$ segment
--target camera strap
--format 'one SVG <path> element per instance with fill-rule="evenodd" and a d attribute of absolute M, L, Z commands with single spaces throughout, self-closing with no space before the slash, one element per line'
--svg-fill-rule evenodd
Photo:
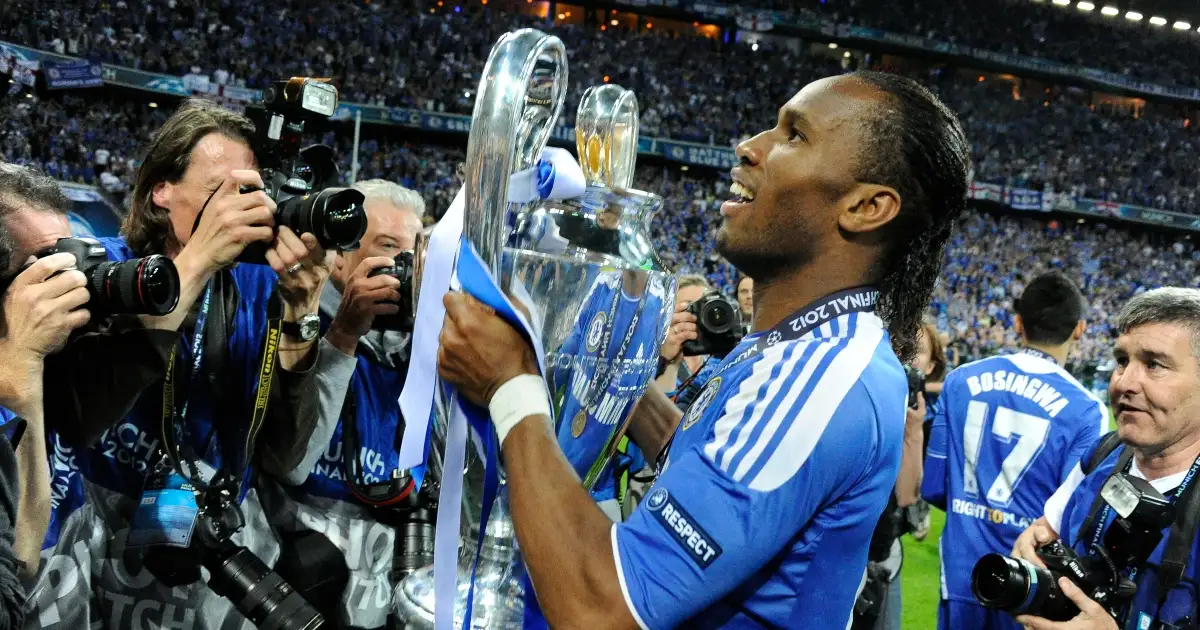
<path fill-rule="evenodd" d="M 180 408 L 175 405 L 175 368 L 177 347 L 172 349 L 164 379 L 162 430 L 164 448 L 173 465 L 189 482 L 202 491 L 226 489 L 239 496 L 256 440 L 265 419 L 276 365 L 282 317 L 282 303 L 277 291 L 273 291 L 268 301 L 267 326 L 258 373 L 255 401 L 236 477 L 223 462 L 211 484 L 203 475 L 200 464 L 215 438 L 224 436 L 217 423 L 237 414 L 238 409 L 227 409 L 225 393 L 229 385 L 224 367 L 227 350 L 229 318 L 227 314 L 228 285 L 233 280 L 229 271 L 221 271 L 209 283 L 197 318 L 191 346 L 192 360 L 189 389 Z M 211 427 L 198 453 L 188 439 L 187 407 L 189 399 L 197 392 L 202 369 L 206 363 L 210 394 L 213 399 Z M 223 452 L 230 456 L 237 452 L 237 443 L 227 438 L 221 440 Z"/>
<path fill-rule="evenodd" d="M 778 344 L 799 339 L 819 327 L 843 315 L 855 313 L 874 312 L 880 292 L 875 286 L 864 285 L 846 289 L 823 297 L 797 310 L 769 330 L 761 333 L 754 339 L 753 345 L 742 350 L 735 355 L 733 351 L 729 353 L 703 383 L 693 383 L 690 378 L 685 387 L 702 387 L 741 363 Z M 660 474 L 674 439 L 674 433 L 656 458 L 656 471 Z M 683 399 L 683 387 L 681 387 L 676 399 Z M 691 411 L 690 404 L 684 414 Z M 744 346 L 745 341 L 733 350 Z M 703 372 L 703 367 L 697 373 Z"/>
<path fill-rule="evenodd" d="M 415 487 L 415 483 L 407 473 L 397 468 L 393 468 L 391 481 L 367 484 L 362 477 L 356 396 L 352 378 L 341 413 L 342 431 L 342 463 L 348 484 L 354 497 L 371 507 L 384 507 L 397 504 L 407 499 Z M 404 424 L 402 418 L 397 424 L 393 445 L 397 453 L 404 431 Z"/>

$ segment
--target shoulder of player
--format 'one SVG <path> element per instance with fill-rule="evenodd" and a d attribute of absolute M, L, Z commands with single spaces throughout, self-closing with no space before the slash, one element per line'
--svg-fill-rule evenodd
<path fill-rule="evenodd" d="M 858 423 L 838 423 L 837 442 L 850 444 L 875 435 L 881 405 L 890 396 L 900 406 L 903 392 L 903 373 L 893 354 L 877 352 L 884 337 L 881 330 L 873 334 L 801 340 L 770 347 L 740 374 L 729 375 L 730 380 L 721 385 L 720 407 L 707 412 L 712 421 L 710 437 L 703 450 L 708 458 L 735 480 L 757 490 L 768 491 L 788 482 L 824 437 L 833 417 L 850 414 L 865 421 Z M 894 388 L 883 385 L 894 380 Z"/>

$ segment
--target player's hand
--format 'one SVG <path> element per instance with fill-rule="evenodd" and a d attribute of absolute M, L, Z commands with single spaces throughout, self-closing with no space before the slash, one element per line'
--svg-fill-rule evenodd
<path fill-rule="evenodd" d="M 1063 622 L 1054 622 L 1038 617 L 1027 615 L 1016 616 L 1015 620 L 1029 630 L 1120 630 L 1114 618 L 1102 607 L 1096 602 L 1090 598 L 1070 580 L 1063 576 L 1059 580 L 1059 585 L 1063 592 L 1079 609 L 1080 613 L 1071 620 Z"/>
<path fill-rule="evenodd" d="M 353 354 L 359 338 L 370 331 L 377 315 L 398 313 L 399 290 L 401 282 L 391 275 L 368 276 L 372 271 L 393 264 L 395 259 L 387 257 L 371 257 L 362 260 L 352 272 L 346 282 L 342 296 L 342 301 L 326 335 L 326 339 L 347 354 Z"/>
<path fill-rule="evenodd" d="M 438 359 L 439 375 L 457 387 L 459 392 L 472 402 L 481 406 L 487 406 L 496 390 L 510 379 L 523 374 L 539 374 L 536 355 L 522 334 L 490 308 L 465 293 L 453 291 L 445 294 L 446 317 L 441 334 Z"/>
<path fill-rule="evenodd" d="M 266 261 L 279 277 L 278 289 L 283 300 L 289 306 L 308 312 L 316 309 L 320 293 L 332 267 L 333 252 L 326 252 L 314 234 L 308 233 L 298 236 L 288 226 L 282 226 L 278 230 L 275 240 L 265 254 Z"/>
<path fill-rule="evenodd" d="M 72 254 L 60 253 L 37 260 L 27 269 L 15 277 L 4 296 L 4 337 L 7 352 L 14 352 L 17 356 L 5 356 L 6 362 L 30 358 L 39 361 L 45 356 L 61 349 L 66 343 L 71 332 L 87 323 L 90 318 L 89 311 L 80 308 L 89 300 L 85 275 L 73 268 L 77 262 Z"/>
<path fill-rule="evenodd" d="M 1037 554 L 1037 549 L 1058 539 L 1058 535 L 1052 528 L 1044 516 L 1036 521 L 1019 536 L 1011 553 L 1012 557 L 1022 559 L 1041 568 L 1046 568 L 1044 563 Z"/>
<path fill-rule="evenodd" d="M 698 339 L 697 319 L 692 313 L 686 312 L 691 302 L 680 302 L 676 304 L 666 340 L 662 346 L 660 354 L 668 364 L 676 365 L 683 359 L 682 346 L 685 341 Z"/>
<path fill-rule="evenodd" d="M 233 170 L 205 206 L 200 221 L 195 230 L 187 239 L 187 244 L 180 253 L 181 258 L 195 260 L 201 267 L 211 273 L 230 266 L 248 245 L 255 242 L 270 242 L 275 236 L 273 228 L 276 204 L 262 189 L 242 194 L 238 189 L 244 185 L 261 189 L 264 183 L 257 171 L 245 170 Z"/>

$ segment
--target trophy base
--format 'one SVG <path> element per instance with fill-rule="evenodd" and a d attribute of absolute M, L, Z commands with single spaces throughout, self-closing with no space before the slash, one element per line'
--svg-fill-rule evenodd
<path fill-rule="evenodd" d="M 524 622 L 524 589 L 519 575 L 513 575 L 511 571 L 486 570 L 482 563 L 476 575 L 472 616 L 469 629 L 521 630 Z M 396 587 L 393 599 L 394 612 L 405 622 L 407 630 L 434 630 L 434 573 L 432 565 L 413 572 Z M 465 611 L 467 595 L 470 584 L 470 566 L 465 568 L 459 564 L 454 611 L 454 627 L 458 630 L 468 628 L 462 618 Z M 492 569 L 500 568 L 493 564 Z"/>

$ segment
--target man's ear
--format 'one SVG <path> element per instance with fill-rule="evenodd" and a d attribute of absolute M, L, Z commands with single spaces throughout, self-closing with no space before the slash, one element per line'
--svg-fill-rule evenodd
<path fill-rule="evenodd" d="M 851 233 L 867 233 L 877 231 L 891 222 L 898 216 L 901 208 L 901 199 L 899 194 L 894 188 L 873 184 L 858 184 L 852 191 L 843 197 L 844 203 L 838 217 L 838 224 L 841 229 Z"/>
<path fill-rule="evenodd" d="M 1073 332 L 1071 337 L 1072 341 L 1078 342 L 1083 336 L 1086 331 L 1087 326 L 1085 320 L 1080 320 L 1077 324 Z"/>
<path fill-rule="evenodd" d="M 152 192 L 152 203 L 156 206 L 162 208 L 169 208 L 171 199 L 173 195 L 173 185 L 168 182 L 160 182 L 153 187 Z"/>

